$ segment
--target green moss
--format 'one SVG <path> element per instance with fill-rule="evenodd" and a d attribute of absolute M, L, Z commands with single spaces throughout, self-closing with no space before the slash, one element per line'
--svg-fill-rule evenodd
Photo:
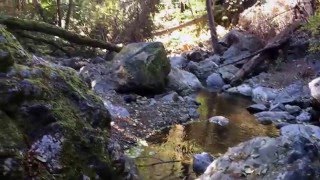
<path fill-rule="evenodd" d="M 19 63 L 23 63 L 28 62 L 26 61 L 32 57 L 23 49 L 23 48 L 17 40 L 12 34 L 7 31 L 6 31 L 4 27 L 0 25 L 0 50 L 6 52 L 10 55 L 10 62 L 14 60 L 14 61 Z"/>
<path fill-rule="evenodd" d="M 8 117 L 5 113 L 0 110 L 0 130 L 1 128 L 0 135 L 0 155 L 6 151 L 10 151 L 14 149 L 20 149 L 25 146 L 23 139 L 23 135 L 20 130 L 16 125 L 13 120 Z"/>

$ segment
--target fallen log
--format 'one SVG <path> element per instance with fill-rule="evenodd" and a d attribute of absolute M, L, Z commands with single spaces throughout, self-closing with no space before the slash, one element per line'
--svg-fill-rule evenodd
<path fill-rule="evenodd" d="M 207 16 L 207 14 L 203 15 L 202 16 L 192 20 L 176 26 L 163 30 L 155 31 L 157 32 L 152 33 L 153 36 L 157 36 L 166 34 L 176 31 L 176 30 L 184 28 L 198 23 L 202 21 L 206 20 Z"/>
<path fill-rule="evenodd" d="M 299 21 L 290 25 L 281 32 L 267 43 L 267 45 L 262 49 L 246 57 L 239 60 L 234 61 L 233 63 L 236 63 L 245 59 L 252 57 L 253 58 L 249 59 L 235 75 L 232 79 L 231 81 L 231 85 L 236 85 L 242 82 L 246 76 L 247 76 L 254 71 L 256 67 L 260 65 L 263 61 L 268 59 L 272 59 L 271 56 L 275 54 L 271 53 L 274 52 L 284 47 L 290 38 L 291 34 L 301 26 L 301 22 Z"/>
<path fill-rule="evenodd" d="M 26 20 L 18 18 L 7 16 L 0 16 L 0 24 L 6 25 L 9 29 L 18 30 L 23 30 L 39 32 L 60 37 L 68 41 L 76 44 L 88 46 L 92 47 L 105 49 L 111 51 L 119 52 L 122 48 L 118 46 L 117 45 L 106 42 L 105 42 L 76 34 L 59 27 L 49 24 L 43 22 L 39 22 L 31 20 Z"/>

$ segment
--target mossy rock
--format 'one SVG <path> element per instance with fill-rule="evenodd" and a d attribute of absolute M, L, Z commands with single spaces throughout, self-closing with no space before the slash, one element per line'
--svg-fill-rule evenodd
<path fill-rule="evenodd" d="M 87 176 L 93 179 L 99 177 L 102 179 L 116 179 L 120 176 L 115 172 L 107 150 L 111 117 L 101 101 L 78 76 L 73 69 L 52 64 L 40 58 L 32 57 L 25 52 L 11 34 L 6 32 L 4 28 L 0 28 L 0 38 L 5 42 L 0 44 L 1 50 L 8 52 L 15 63 L 10 65 L 11 67 L 7 69 L 4 76 L 0 76 L 0 92 L 1 96 L 0 101 L 0 178 L 11 179 L 79 179 Z"/>
<path fill-rule="evenodd" d="M 116 55 L 113 60 L 116 62 L 115 67 L 115 79 L 118 84 L 117 90 L 122 91 L 145 91 L 160 92 L 165 88 L 167 75 L 169 74 L 171 68 L 169 59 L 167 57 L 166 51 L 162 43 L 158 42 L 151 42 L 147 43 L 135 43 L 129 44 L 122 49 L 121 52 Z"/>

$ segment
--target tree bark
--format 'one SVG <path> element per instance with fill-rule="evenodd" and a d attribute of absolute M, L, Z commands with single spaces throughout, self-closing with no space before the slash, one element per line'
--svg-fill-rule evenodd
<path fill-rule="evenodd" d="M 57 0 L 56 3 L 57 1 L 57 10 L 58 22 L 58 26 L 61 27 L 62 27 L 62 19 L 61 4 L 61 0 Z"/>
<path fill-rule="evenodd" d="M 73 0 L 69 0 L 68 10 L 67 13 L 65 23 L 65 29 L 68 30 L 70 22 L 71 15 L 73 10 Z"/>
<path fill-rule="evenodd" d="M 208 17 L 209 29 L 210 27 L 211 40 L 212 46 L 214 53 L 221 54 L 221 49 L 218 43 L 218 40 L 216 30 L 214 18 L 213 12 L 214 0 L 206 0 L 206 6 Z"/>
<path fill-rule="evenodd" d="M 44 11 L 39 2 L 37 1 L 39 0 L 33 0 L 33 4 L 35 9 L 38 13 L 44 22 L 48 22 L 48 21 L 44 13 Z"/>
<path fill-rule="evenodd" d="M 117 46 L 117 45 L 102 41 L 89 38 L 89 37 L 78 35 L 56 26 L 42 22 L 39 22 L 30 20 L 26 20 L 8 16 L 0 16 L 0 24 L 3 24 L 7 26 L 12 29 L 24 30 L 31 31 L 39 32 L 51 35 L 57 36 L 66 40 L 70 42 L 82 45 L 93 47 L 106 49 L 110 51 L 120 52 L 121 48 L 122 47 Z"/>

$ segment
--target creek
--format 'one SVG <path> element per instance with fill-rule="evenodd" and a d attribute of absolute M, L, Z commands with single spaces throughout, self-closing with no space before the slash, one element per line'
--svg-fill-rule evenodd
<path fill-rule="evenodd" d="M 203 91 L 198 94 L 197 101 L 201 103 L 198 109 L 200 115 L 200 119 L 184 125 L 175 125 L 160 132 L 150 137 L 146 140 L 148 145 L 135 147 L 126 153 L 130 156 L 134 157 L 140 173 L 143 179 L 191 179 L 196 177 L 192 169 L 192 158 L 195 153 L 208 152 L 216 157 L 224 153 L 231 147 L 257 136 L 265 136 L 274 137 L 278 135 L 277 129 L 273 126 L 267 126 L 259 124 L 255 119 L 245 108 L 253 103 L 248 99 L 243 97 L 224 94 L 211 93 Z M 230 120 L 229 124 L 223 127 L 209 122 L 209 118 L 217 115 L 226 117 Z"/>

